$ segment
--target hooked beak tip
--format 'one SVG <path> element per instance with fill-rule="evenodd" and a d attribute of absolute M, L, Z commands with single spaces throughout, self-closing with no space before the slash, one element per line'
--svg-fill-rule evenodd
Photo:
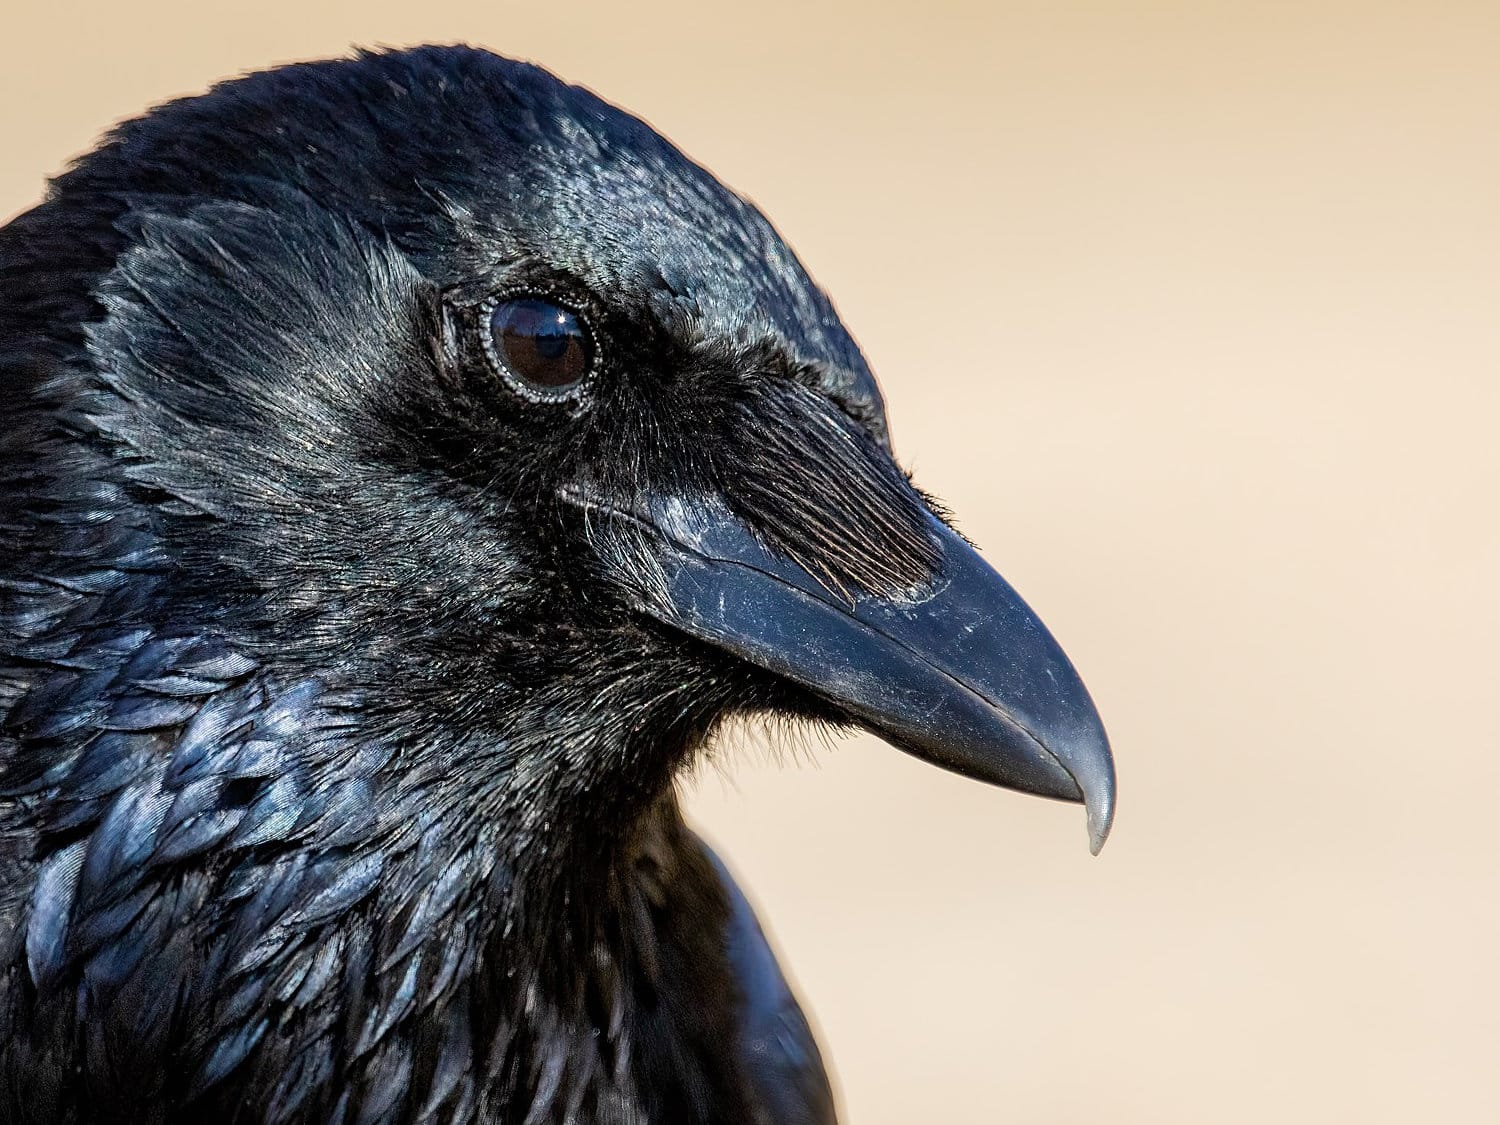
<path fill-rule="evenodd" d="M 1107 840 L 1112 827 L 1113 815 L 1113 807 L 1090 809 L 1088 815 L 1089 844 L 1091 855 L 1098 856 Z"/>
<path fill-rule="evenodd" d="M 1086 809 L 1090 851 L 1093 856 L 1099 855 L 1111 832 L 1116 804 L 1116 786 L 1112 760 L 1106 751 L 1104 755 L 1090 758 L 1073 775 Z"/>

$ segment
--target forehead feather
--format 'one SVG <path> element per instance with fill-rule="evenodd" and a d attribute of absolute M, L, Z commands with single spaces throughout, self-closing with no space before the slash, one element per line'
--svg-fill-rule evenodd
<path fill-rule="evenodd" d="M 494 135 L 502 145 L 467 199 L 453 200 L 468 210 L 476 238 L 489 232 L 499 240 L 581 278 L 602 295 L 625 294 L 646 301 L 659 313 L 689 317 L 706 337 L 775 337 L 803 362 L 862 372 L 865 363 L 828 300 L 765 217 L 638 119 L 535 68 L 512 64 L 514 78 L 503 86 L 505 93 L 525 96 L 532 106 L 519 131 L 510 117 L 511 97 L 495 100 Z"/>

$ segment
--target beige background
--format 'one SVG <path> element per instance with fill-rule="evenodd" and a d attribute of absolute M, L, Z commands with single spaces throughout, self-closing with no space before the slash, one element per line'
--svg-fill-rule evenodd
<path fill-rule="evenodd" d="M 926 3 L 915 5 L 573 3 L 299 3 L 12 5 L 0 82 L 0 214 L 26 206 L 50 174 L 114 119 L 243 69 L 370 44 L 463 39 L 534 59 L 638 112 L 767 209 L 838 303 L 886 385 L 900 453 L 1055 629 L 1089 682 L 1114 737 L 1123 786 L 1115 837 L 1098 861 L 1087 856 L 1082 812 L 942 776 L 867 738 L 809 752 L 799 769 L 738 752 L 700 781 L 695 810 L 761 903 L 823 1029 L 851 1122 L 1500 1122 L 1500 900 L 1493 810 L 1500 783 L 1495 713 L 1500 564 L 1496 517 L 1500 264 L 1500 10 L 1492 3 Z"/>

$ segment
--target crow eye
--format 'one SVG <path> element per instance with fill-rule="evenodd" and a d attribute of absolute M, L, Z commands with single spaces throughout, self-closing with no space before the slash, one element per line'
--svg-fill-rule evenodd
<path fill-rule="evenodd" d="M 485 306 L 485 348 L 494 367 L 515 389 L 529 397 L 550 400 L 566 399 L 592 370 L 595 356 L 594 340 L 576 315 L 567 309 L 537 298 L 523 297 L 497 301 Z"/>

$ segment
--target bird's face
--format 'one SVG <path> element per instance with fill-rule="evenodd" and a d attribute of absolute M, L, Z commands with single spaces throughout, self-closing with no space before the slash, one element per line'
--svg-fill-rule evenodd
<path fill-rule="evenodd" d="M 879 390 L 831 306 L 764 218 L 639 122 L 534 70 L 477 55 L 460 94 L 407 58 L 362 60 L 363 74 L 330 77 L 317 105 L 303 105 L 273 84 L 211 95 L 215 145 L 242 147 L 213 171 L 167 169 L 185 182 L 175 193 L 156 182 L 121 228 L 131 242 L 102 290 L 105 314 L 88 341 L 110 391 L 94 420 L 129 448 L 138 481 L 173 498 L 171 542 L 184 606 L 216 603 L 254 624 L 267 649 L 317 668 L 355 668 L 404 722 L 489 724 L 504 738 L 506 714 L 528 705 L 535 729 L 591 714 L 595 727 L 683 745 L 735 712 L 775 708 L 863 726 L 938 765 L 1009 787 L 1088 803 L 1092 843 L 1101 845 L 1113 810 L 1113 770 L 1100 721 L 1070 664 L 1032 612 L 914 487 L 892 457 Z M 254 132 L 268 108 L 295 126 L 290 137 Z M 605 767 L 577 758 L 563 767 L 585 773 Z M 608 768 L 639 770 L 638 754 Z"/>

